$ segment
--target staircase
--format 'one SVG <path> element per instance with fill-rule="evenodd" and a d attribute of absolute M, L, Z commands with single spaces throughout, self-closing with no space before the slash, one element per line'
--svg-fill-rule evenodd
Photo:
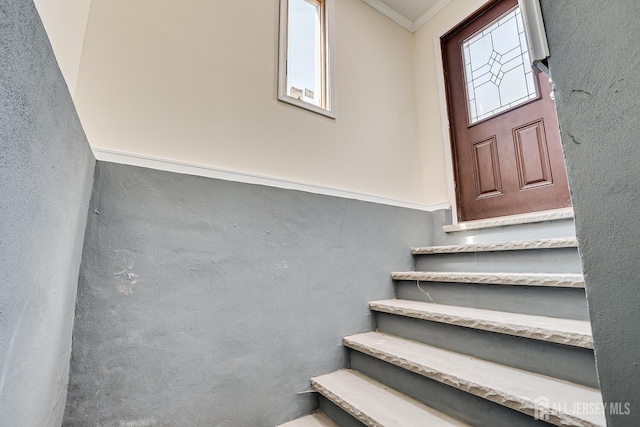
<path fill-rule="evenodd" d="M 320 412 L 283 424 L 287 427 L 324 426 L 468 426 L 506 427 L 550 424 L 560 426 L 605 426 L 597 377 L 580 260 L 578 255 L 571 210 L 557 211 L 445 226 L 433 236 L 434 246 L 411 249 L 416 261 L 416 271 L 391 273 L 396 285 L 396 299 L 370 302 L 369 307 L 376 315 L 377 331 L 344 337 L 343 344 L 349 349 L 350 368 L 314 378 L 310 382 L 320 394 Z"/>

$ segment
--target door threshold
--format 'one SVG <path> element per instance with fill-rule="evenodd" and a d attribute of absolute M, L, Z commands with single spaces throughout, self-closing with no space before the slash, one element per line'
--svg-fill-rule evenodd
<path fill-rule="evenodd" d="M 574 215 L 573 207 L 543 211 L 521 214 L 476 220 L 443 226 L 443 231 L 448 233 L 452 232 L 481 229 L 513 225 L 533 223 L 566 219 L 572 219 Z"/>

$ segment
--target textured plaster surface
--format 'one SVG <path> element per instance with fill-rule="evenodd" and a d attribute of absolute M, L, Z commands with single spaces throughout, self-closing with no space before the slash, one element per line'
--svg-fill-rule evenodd
<path fill-rule="evenodd" d="M 452 232 L 470 230 L 474 230 L 507 226 L 567 219 L 573 218 L 574 213 L 572 208 L 564 208 L 556 210 L 537 212 L 527 214 L 523 214 L 487 219 L 464 222 L 456 224 L 443 226 L 444 232 Z"/>
<path fill-rule="evenodd" d="M 562 410 L 562 408 L 574 408 L 578 405 L 585 404 L 594 406 L 603 403 L 598 390 L 535 374 L 521 370 L 459 354 L 453 352 L 380 333 L 372 332 L 344 338 L 345 345 L 353 349 L 424 376 L 534 417 L 536 411 L 545 411 L 545 406 L 540 403 L 539 399 L 542 395 L 560 410 L 549 412 L 549 423 L 559 426 L 577 426 L 581 427 L 606 426 L 604 414 L 577 414 L 572 409 Z"/>
<path fill-rule="evenodd" d="M 640 97 L 640 42 L 640 1 L 614 0 L 603 2 L 596 0 L 541 0 L 551 54 L 549 63 L 555 86 L 556 102 L 574 209 L 577 235 L 584 267 L 587 295 L 593 331 L 596 358 L 603 395 L 606 402 L 628 403 L 631 413 L 607 414 L 610 427 L 637 426 L 640 412 L 640 300 L 638 251 L 640 240 L 638 217 L 640 210 Z"/>
<path fill-rule="evenodd" d="M 0 427 L 57 427 L 61 425 L 67 386 L 75 301 L 82 247 L 95 163 L 65 83 L 33 3 L 26 0 L 5 0 L 0 3 Z"/>
<path fill-rule="evenodd" d="M 470 328 L 484 330 L 504 334 L 586 348 L 593 348 L 593 341 L 591 335 L 589 322 L 573 320 L 495 311 L 405 300 L 370 301 L 369 306 L 372 310 L 381 312 Z"/>
<path fill-rule="evenodd" d="M 347 366 L 346 353 L 340 342 L 343 336 L 373 329 L 373 320 L 367 301 L 393 297 L 394 287 L 388 272 L 399 265 L 410 269 L 414 261 L 408 249 L 418 236 L 429 236 L 430 213 L 300 192 L 98 162 L 80 279 L 70 384 L 65 426 L 115 426 L 128 425 L 163 426 L 274 426 L 312 412 L 317 406 L 317 395 L 310 392 L 309 378 Z"/>
<path fill-rule="evenodd" d="M 423 426 L 446 427 L 463 427 L 468 425 L 453 419 L 394 390 L 353 370 L 341 370 L 311 380 L 313 387 L 345 411 L 368 426 L 379 427 Z"/>
<path fill-rule="evenodd" d="M 430 272 L 411 271 L 407 272 L 393 272 L 391 275 L 394 280 L 430 281 L 447 282 L 470 283 L 504 285 L 533 286 L 558 287 L 567 287 L 580 288 L 584 287 L 584 280 L 582 274 L 564 274 L 522 273 L 475 273 L 465 272 L 461 273 L 449 272 Z"/>
<path fill-rule="evenodd" d="M 540 239 L 500 242 L 496 242 L 472 244 L 452 245 L 412 248 L 412 254 L 417 255 L 475 252 L 506 251 L 540 249 L 563 248 L 577 247 L 577 242 L 576 238 L 570 237 L 564 238 Z"/>

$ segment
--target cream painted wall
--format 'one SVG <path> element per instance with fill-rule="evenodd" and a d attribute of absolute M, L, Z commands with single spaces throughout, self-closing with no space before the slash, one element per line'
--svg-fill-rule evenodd
<path fill-rule="evenodd" d="M 43 22 L 60 68 L 72 96 L 74 96 L 82 54 L 84 39 L 92 0 L 33 0 Z"/>
<path fill-rule="evenodd" d="M 425 199 L 430 203 L 447 200 L 455 206 L 453 190 L 453 174 L 449 158 L 447 158 L 445 144 L 448 144 L 448 119 L 442 107 L 444 100 L 440 53 L 436 51 L 436 45 L 441 37 L 488 1 L 486 0 L 453 0 L 414 33 L 415 41 L 414 49 L 415 65 L 415 96 L 417 120 L 418 143 L 421 149 L 421 161 L 426 166 L 424 170 L 429 183 L 425 193 Z"/>
<path fill-rule="evenodd" d="M 413 35 L 359 0 L 335 0 L 336 121 L 276 100 L 279 1 L 236 0 L 231 2 L 148 0 L 93 0 L 76 94 L 76 104 L 90 143 L 94 146 L 365 193 L 421 204 L 437 200 L 429 193 L 424 164 L 420 158 L 413 91 Z"/>

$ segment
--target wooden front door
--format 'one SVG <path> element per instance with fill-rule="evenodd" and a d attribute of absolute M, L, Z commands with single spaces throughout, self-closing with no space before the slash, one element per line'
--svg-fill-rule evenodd
<path fill-rule="evenodd" d="M 523 24 L 517 0 L 502 0 L 491 3 L 442 38 L 444 64 L 447 87 L 459 220 L 464 221 L 567 207 L 571 204 L 554 102 L 550 97 L 551 87 L 543 73 L 537 76 L 531 70 Z"/>

